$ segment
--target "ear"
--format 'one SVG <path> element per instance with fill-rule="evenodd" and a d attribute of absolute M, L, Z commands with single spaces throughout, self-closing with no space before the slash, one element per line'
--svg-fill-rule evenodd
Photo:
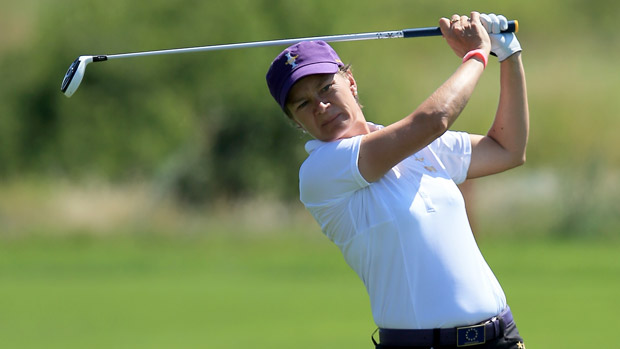
<path fill-rule="evenodd" d="M 355 97 L 357 98 L 357 84 L 353 75 L 351 71 L 347 71 L 346 73 L 346 77 L 350 84 L 350 89 L 354 96 Z"/>

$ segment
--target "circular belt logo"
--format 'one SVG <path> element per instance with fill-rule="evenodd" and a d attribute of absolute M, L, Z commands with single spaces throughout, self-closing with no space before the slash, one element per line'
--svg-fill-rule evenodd
<path fill-rule="evenodd" d="M 478 336 L 478 330 L 475 328 L 471 328 L 467 330 L 465 334 L 465 339 L 468 341 L 473 341 L 477 340 Z"/>

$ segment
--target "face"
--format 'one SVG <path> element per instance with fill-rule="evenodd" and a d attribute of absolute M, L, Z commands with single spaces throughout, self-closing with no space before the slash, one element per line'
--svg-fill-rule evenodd
<path fill-rule="evenodd" d="M 330 141 L 351 137 L 369 132 L 364 116 L 356 99 L 357 91 L 357 86 L 351 73 L 347 71 L 346 75 L 341 73 L 331 74 L 318 74 L 305 77 L 296 82 L 288 94 L 287 106 L 294 121 L 314 138 L 323 141 Z"/>

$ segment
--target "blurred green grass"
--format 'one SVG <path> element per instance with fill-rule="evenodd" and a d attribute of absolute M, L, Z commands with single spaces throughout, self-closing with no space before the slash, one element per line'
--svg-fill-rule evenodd
<path fill-rule="evenodd" d="M 10 319 L 0 329 L 3 345 L 18 348 L 167 348 L 174 347 L 191 348 L 290 347 L 290 343 L 301 343 L 300 347 L 315 347 L 321 344 L 345 348 L 350 342 L 362 344 L 371 327 L 363 286 L 336 256 L 336 250 L 324 240 L 301 238 L 283 234 L 264 239 L 232 238 L 227 237 L 183 240 L 176 238 L 94 238 L 85 236 L 60 239 L 34 238 L 2 244 L 0 270 L 2 288 L 0 294 L 4 319 Z"/>
<path fill-rule="evenodd" d="M 249 232 L 229 230 L 211 231 L 207 234 L 182 238 L 159 235 L 146 235 L 98 237 L 78 234 L 61 238 L 33 237 L 0 240 L 0 307 L 3 313 L 0 329 L 3 348 L 238 348 L 242 347 L 265 348 L 370 348 L 369 334 L 374 330 L 366 294 L 362 284 L 344 262 L 336 248 L 315 229 L 304 226 L 277 231 L 265 236 L 254 236 Z M 609 347 L 614 334 L 599 330 L 601 325 L 615 323 L 615 311 L 619 306 L 620 276 L 619 243 L 550 239 L 486 238 L 481 243 L 481 249 L 504 288 L 528 348 L 560 348 Z"/>

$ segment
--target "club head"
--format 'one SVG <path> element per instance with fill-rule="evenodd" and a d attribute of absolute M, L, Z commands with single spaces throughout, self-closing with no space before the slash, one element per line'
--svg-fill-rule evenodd
<path fill-rule="evenodd" d="M 67 97 L 71 97 L 73 93 L 77 90 L 83 78 L 87 64 L 93 62 L 93 56 L 80 56 L 72 63 L 65 75 L 61 85 L 61 90 Z"/>

